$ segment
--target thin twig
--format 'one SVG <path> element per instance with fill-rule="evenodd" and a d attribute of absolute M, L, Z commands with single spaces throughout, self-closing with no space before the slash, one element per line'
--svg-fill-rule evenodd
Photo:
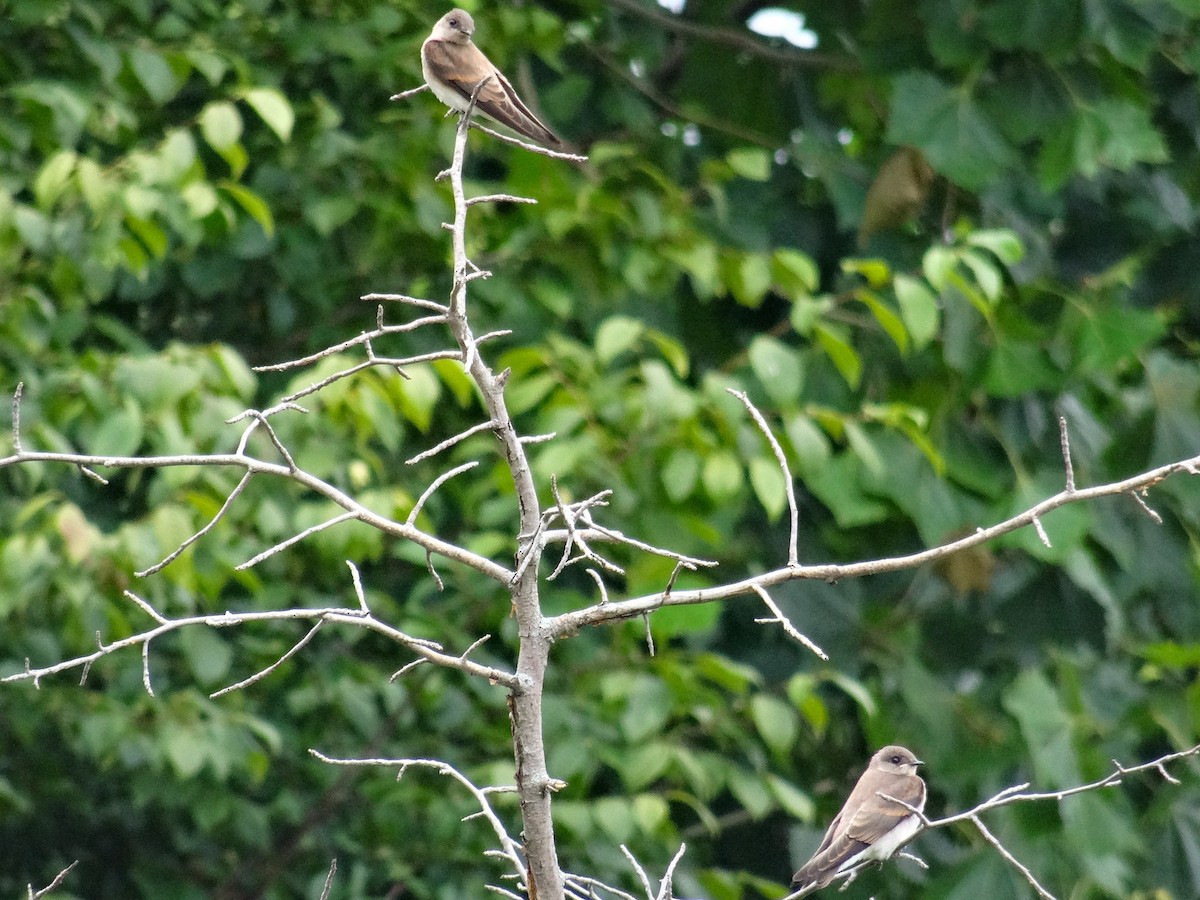
<path fill-rule="evenodd" d="M 828 661 L 828 655 L 809 638 L 798 630 L 784 614 L 770 596 L 766 589 L 760 585 L 756 584 L 752 587 L 775 616 L 769 619 L 756 619 L 755 622 L 761 624 L 779 624 L 787 635 L 800 643 L 824 661 Z"/>
<path fill-rule="evenodd" d="M 19 382 L 14 392 L 11 408 L 11 416 L 13 443 L 14 453 L 19 457 L 22 453 L 22 448 L 20 434 L 20 405 L 23 392 L 23 382 Z"/>
<path fill-rule="evenodd" d="M 35 892 L 31 884 L 28 885 L 28 896 L 29 900 L 38 900 L 60 886 L 68 875 L 78 864 L 79 860 L 75 860 L 55 876 L 51 883 L 44 888 Z"/>
<path fill-rule="evenodd" d="M 146 569 L 133 573 L 140 579 L 156 573 L 160 571 L 181 555 L 186 549 L 210 531 L 227 513 L 236 499 L 244 490 L 254 475 L 249 471 L 244 473 L 239 482 L 230 493 L 219 510 L 205 526 L 182 542 L 175 550 L 158 563 Z"/>
<path fill-rule="evenodd" d="M 788 555 L 788 565 L 793 567 L 798 566 L 798 509 L 792 476 L 783 450 L 762 414 L 750 400 L 746 393 L 732 388 L 726 388 L 727 392 L 740 400 L 747 409 L 771 447 L 783 475 L 790 518 L 790 535 Z"/>
<path fill-rule="evenodd" d="M 394 102 L 404 100 L 430 89 L 426 83 L 419 86 L 390 96 L 389 100 Z"/>
<path fill-rule="evenodd" d="M 235 567 L 235 571 L 244 571 L 314 534 L 346 521 L 357 518 L 353 511 L 344 513 L 312 526 L 297 534 L 285 540 L 274 545 Z"/>
<path fill-rule="evenodd" d="M 1068 426 L 1065 416 L 1060 415 L 1058 420 L 1060 433 L 1060 446 L 1064 464 L 1065 474 L 1065 491 L 1070 493 L 1075 491 L 1075 480 L 1070 450 Z"/>
<path fill-rule="evenodd" d="M 318 620 L 305 635 L 276 661 L 264 669 L 249 677 L 210 694 L 210 699 L 215 699 L 221 696 L 244 688 L 264 679 L 295 655 L 311 641 L 325 624 L 325 620 Z"/>
<path fill-rule="evenodd" d="M 492 429 L 492 424 L 489 420 L 477 424 L 441 442 L 435 446 L 405 460 L 405 465 L 412 465 L 431 457 L 478 433 Z"/>
<path fill-rule="evenodd" d="M 995 837 L 977 816 L 971 816 L 970 820 L 975 826 L 983 838 L 997 850 L 1003 858 L 1016 868 L 1025 879 L 1043 900 L 1058 900 L 1055 896 L 1046 890 L 1037 880 L 1030 870 L 1005 848 L 999 839 Z"/>
<path fill-rule="evenodd" d="M 334 878 L 337 871 L 337 858 L 332 859 L 325 883 L 321 894 L 318 900 L 328 900 L 331 893 Z"/>
<path fill-rule="evenodd" d="M 428 498 L 444 483 L 457 475 L 474 468 L 478 465 L 478 461 L 470 461 L 444 473 L 432 482 L 420 496 L 410 512 L 405 524 L 409 526 L 414 525 L 419 514 Z"/>

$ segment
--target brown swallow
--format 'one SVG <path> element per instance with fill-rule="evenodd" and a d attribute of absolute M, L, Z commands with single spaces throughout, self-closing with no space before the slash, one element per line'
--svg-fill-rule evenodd
<path fill-rule="evenodd" d="M 915 773 L 922 763 L 912 752 L 901 746 L 891 745 L 881 749 L 875 754 L 844 805 L 829 827 L 821 843 L 810 860 L 794 874 L 791 887 L 793 891 L 806 888 L 819 889 L 825 887 L 838 875 L 864 862 L 886 860 L 915 835 L 921 826 L 921 818 L 899 803 L 886 799 L 881 794 L 899 800 L 918 810 L 923 810 L 926 799 L 926 783 Z"/>
<path fill-rule="evenodd" d="M 558 146 L 563 142 L 529 110 L 507 79 L 471 41 L 475 23 L 470 14 L 460 9 L 453 9 L 439 20 L 421 48 L 422 69 L 425 80 L 435 95 L 454 110 L 466 112 L 471 96 L 480 83 L 486 81 L 476 97 L 476 109 L 526 138 L 545 145 Z"/>

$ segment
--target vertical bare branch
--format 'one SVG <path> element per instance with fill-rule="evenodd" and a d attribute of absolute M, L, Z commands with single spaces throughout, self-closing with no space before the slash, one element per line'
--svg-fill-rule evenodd
<path fill-rule="evenodd" d="M 783 474 L 790 518 L 790 535 L 788 557 L 788 567 L 798 567 L 798 510 L 793 481 L 785 455 L 764 417 L 749 399 L 746 393 L 727 387 L 728 392 L 744 404 L 770 445 Z"/>

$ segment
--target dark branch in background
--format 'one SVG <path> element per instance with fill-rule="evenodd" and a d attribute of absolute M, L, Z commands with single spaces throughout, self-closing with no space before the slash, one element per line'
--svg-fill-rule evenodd
<path fill-rule="evenodd" d="M 645 19 L 666 30 L 708 42 L 728 46 L 749 54 L 786 65 L 825 70 L 851 71 L 859 68 L 858 62 L 849 56 L 793 47 L 785 42 L 768 42 L 748 31 L 699 24 L 669 13 L 654 5 L 633 0 L 609 0 L 610 4 Z"/>
<path fill-rule="evenodd" d="M 585 49 L 606 68 L 669 116 L 705 128 L 772 150 L 778 149 L 783 143 L 783 139 L 774 139 L 769 136 L 726 122 L 710 118 L 697 112 L 687 111 L 630 71 L 627 66 L 597 47 L 586 44 Z"/>

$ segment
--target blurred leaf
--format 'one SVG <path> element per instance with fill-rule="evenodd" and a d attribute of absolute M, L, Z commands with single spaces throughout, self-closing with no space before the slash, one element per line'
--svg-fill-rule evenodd
<path fill-rule="evenodd" d="M 793 349 L 770 337 L 760 335 L 751 342 L 748 352 L 749 361 L 754 374 L 774 403 L 783 406 L 793 403 L 799 398 L 803 385 L 803 371 L 799 354 Z"/>
<path fill-rule="evenodd" d="M 273 88 L 252 88 L 245 92 L 244 99 L 276 134 L 281 141 L 287 142 L 291 136 L 295 118 L 291 105 L 281 92 Z"/>

